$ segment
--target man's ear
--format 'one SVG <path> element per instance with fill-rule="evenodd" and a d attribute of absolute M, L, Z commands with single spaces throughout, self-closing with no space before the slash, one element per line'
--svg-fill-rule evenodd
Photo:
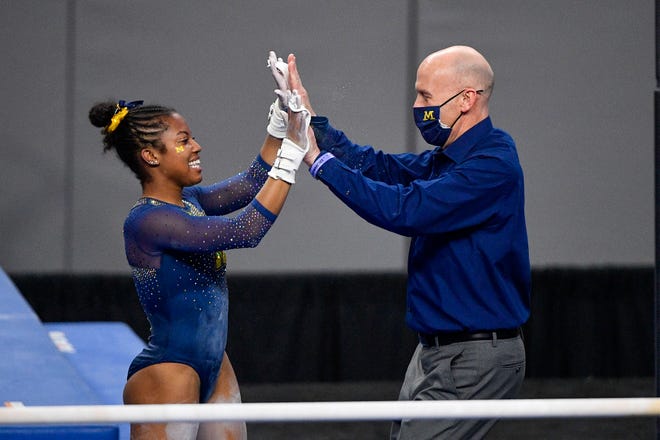
<path fill-rule="evenodd" d="M 467 89 L 462 93 L 461 98 L 461 106 L 460 110 L 464 113 L 468 111 L 473 107 L 476 102 L 478 95 L 477 91 L 473 89 Z"/>

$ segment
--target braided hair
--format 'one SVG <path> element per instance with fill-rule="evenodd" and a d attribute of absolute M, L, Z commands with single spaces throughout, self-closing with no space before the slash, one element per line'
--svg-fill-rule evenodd
<path fill-rule="evenodd" d="M 156 105 L 143 106 L 141 101 L 136 101 L 126 104 L 122 101 L 116 102 L 109 101 L 95 104 L 89 111 L 89 120 L 93 125 L 102 129 L 104 152 L 114 149 L 121 160 L 134 174 L 142 182 L 148 178 L 144 165 L 140 157 L 141 150 L 150 146 L 161 151 L 165 148 L 161 141 L 161 135 L 168 127 L 163 118 L 172 115 L 176 111 L 172 108 Z"/>

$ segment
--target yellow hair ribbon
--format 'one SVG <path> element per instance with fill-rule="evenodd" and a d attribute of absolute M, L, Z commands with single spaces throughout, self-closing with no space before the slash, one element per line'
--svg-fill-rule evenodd
<path fill-rule="evenodd" d="M 107 133 L 112 133 L 119 125 L 128 112 L 128 107 L 120 107 L 118 104 L 115 113 L 111 119 L 111 121 L 106 130 Z"/>

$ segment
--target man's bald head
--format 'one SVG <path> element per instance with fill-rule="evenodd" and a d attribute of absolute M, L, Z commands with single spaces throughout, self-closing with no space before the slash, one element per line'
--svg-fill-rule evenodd
<path fill-rule="evenodd" d="M 484 91 L 484 96 L 489 97 L 492 91 L 494 83 L 494 75 L 491 67 L 487 60 L 478 51 L 471 47 L 467 46 L 451 46 L 451 47 L 437 51 L 427 56 L 420 65 L 420 69 L 427 69 L 433 76 L 437 76 L 445 81 L 450 81 L 454 83 L 457 89 L 468 88 L 473 88 Z"/>

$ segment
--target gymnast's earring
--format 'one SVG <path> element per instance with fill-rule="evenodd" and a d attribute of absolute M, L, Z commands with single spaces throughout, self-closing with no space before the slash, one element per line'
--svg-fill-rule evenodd
<path fill-rule="evenodd" d="M 142 159 L 149 165 L 151 166 L 155 166 L 159 165 L 159 162 L 152 152 L 147 149 L 143 149 L 145 150 L 142 150 L 141 155 Z"/>

